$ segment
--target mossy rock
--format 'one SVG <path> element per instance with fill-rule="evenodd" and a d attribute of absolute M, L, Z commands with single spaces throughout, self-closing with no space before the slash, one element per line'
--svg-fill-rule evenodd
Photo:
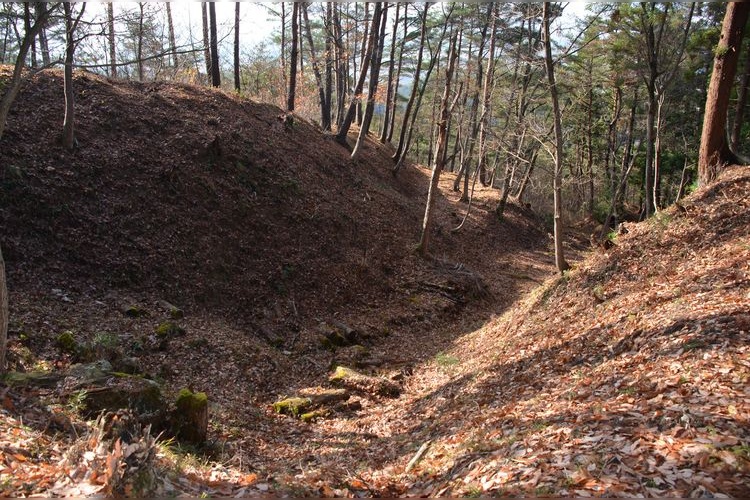
<path fill-rule="evenodd" d="M 342 366 L 338 366 L 329 378 L 329 382 L 335 385 L 348 388 L 371 395 L 375 396 L 396 397 L 400 395 L 401 390 L 399 386 L 391 381 L 381 377 L 375 377 L 363 374 L 352 369 Z"/>
<path fill-rule="evenodd" d="M 185 388 L 178 393 L 175 404 L 175 410 L 172 416 L 173 426 L 173 430 L 178 439 L 195 444 L 201 444 L 205 442 L 207 436 L 208 418 L 208 399 L 206 393 L 202 392 L 193 392 L 189 389 Z"/>
<path fill-rule="evenodd" d="M 128 317 L 132 318 L 136 318 L 146 316 L 147 314 L 146 310 L 140 306 L 136 305 L 129 305 L 123 309 L 123 314 Z"/>
<path fill-rule="evenodd" d="M 300 415 L 300 420 L 307 423 L 312 423 L 321 418 L 324 418 L 330 415 L 330 410 L 324 409 L 320 409 L 309 412 Z"/>
<path fill-rule="evenodd" d="M 295 417 L 299 416 L 306 412 L 306 410 L 311 409 L 312 405 L 312 399 L 308 397 L 292 397 L 290 398 L 286 398 L 276 402 L 272 405 L 275 412 L 281 414 L 289 415 Z"/>
<path fill-rule="evenodd" d="M 77 341 L 73 332 L 69 330 L 66 330 L 58 335 L 56 342 L 59 347 L 64 351 L 72 354 L 78 352 L 80 348 L 79 344 Z"/>
<path fill-rule="evenodd" d="M 0 379 L 8 386 L 21 387 L 29 387 L 54 388 L 62 378 L 62 375 L 58 373 L 39 371 L 35 371 L 26 373 L 14 372 L 9 372 L 3 375 Z"/>
<path fill-rule="evenodd" d="M 111 373 L 105 385 L 92 387 L 85 389 L 84 412 L 85 416 L 92 416 L 104 411 L 111 411 L 121 409 L 129 409 L 133 410 L 143 417 L 150 417 L 154 415 L 164 415 L 167 407 L 166 402 L 163 398 L 159 384 L 151 380 L 122 373 Z"/>
<path fill-rule="evenodd" d="M 157 337 L 162 338 L 166 338 L 178 336 L 186 334 L 186 330 L 178 325 L 172 321 L 167 321 L 162 323 L 156 328 L 155 333 Z"/>

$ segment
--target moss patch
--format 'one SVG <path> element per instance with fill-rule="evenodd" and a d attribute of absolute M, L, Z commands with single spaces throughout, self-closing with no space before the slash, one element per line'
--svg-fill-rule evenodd
<path fill-rule="evenodd" d="M 278 413 L 297 417 L 305 413 L 312 405 L 312 401 L 310 398 L 302 397 L 293 397 L 284 399 L 273 404 L 273 409 Z"/>
<path fill-rule="evenodd" d="M 175 323 L 171 321 L 167 321 L 162 323 L 156 328 L 155 333 L 157 337 L 161 338 L 165 338 L 169 337 L 182 335 L 186 333 L 186 330 Z"/>
<path fill-rule="evenodd" d="M 201 392 L 194 393 L 186 388 L 182 388 L 178 394 L 176 401 L 176 406 L 178 410 L 185 411 L 200 411 L 208 405 L 207 393 Z"/>
<path fill-rule="evenodd" d="M 79 345 L 72 331 L 67 330 L 58 335 L 56 340 L 57 344 L 64 352 L 73 353 L 77 352 L 79 349 Z"/>

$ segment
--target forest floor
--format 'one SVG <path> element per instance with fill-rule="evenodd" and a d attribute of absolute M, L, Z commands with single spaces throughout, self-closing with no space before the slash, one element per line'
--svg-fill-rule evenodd
<path fill-rule="evenodd" d="M 62 117 L 59 72 L 41 72 L 22 89 L 0 149 L 0 221 L 10 289 L 9 363 L 16 371 L 62 371 L 81 359 L 59 344 L 60 333 L 68 331 L 79 344 L 113 348 L 134 359 L 143 375 L 159 380 L 168 395 L 187 387 L 207 392 L 210 404 L 209 443 L 198 448 L 142 438 L 127 445 L 103 438 L 100 424 L 83 420 L 58 388 L 4 386 L 0 415 L 1 495 L 84 495 L 104 492 L 233 496 L 466 496 L 520 494 L 570 496 L 741 496 L 750 493 L 750 409 L 748 339 L 750 316 L 749 168 L 733 167 L 720 181 L 616 237 L 612 249 L 590 251 L 575 233 L 566 245 L 574 268 L 562 276 L 554 272 L 549 236 L 531 210 L 511 203 L 502 222 L 494 214 L 498 191 L 479 187 L 466 228 L 452 233 L 466 210 L 447 173 L 442 182 L 432 260 L 414 254 L 430 172 L 412 165 L 393 177 L 388 147 L 370 141 L 358 161 L 313 126 L 297 118 L 290 126 L 279 109 L 203 88 L 184 85 L 112 82 L 88 74 L 76 77 L 80 148 L 68 154 L 55 143 Z M 360 387 L 344 405 L 309 422 L 274 412 L 273 403 L 287 396 L 323 393 L 336 366 L 355 367 L 393 392 Z M 164 343 L 154 329 L 171 316 L 166 301 L 185 311 L 178 323 L 185 333 Z M 331 333 L 352 337 L 342 346 L 331 345 Z"/>

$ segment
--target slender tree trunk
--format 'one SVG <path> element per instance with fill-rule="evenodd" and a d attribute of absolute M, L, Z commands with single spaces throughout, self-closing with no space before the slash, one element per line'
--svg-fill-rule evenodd
<path fill-rule="evenodd" d="M 393 25 L 391 40 L 387 87 L 386 96 L 385 109 L 381 134 L 379 138 L 381 143 L 385 143 L 388 137 L 391 121 L 391 113 L 395 113 L 395 109 L 392 108 L 392 99 L 397 86 L 399 82 L 394 81 L 395 59 L 397 34 L 399 22 L 399 14 L 401 3 L 396 1 L 396 8 Z"/>
<path fill-rule="evenodd" d="M 171 57 L 171 61 L 173 68 L 177 69 L 178 65 L 176 43 L 173 19 L 170 2 L 166 2 L 166 7 L 168 30 L 169 48 Z"/>
<path fill-rule="evenodd" d="M 479 123 L 479 149 L 477 165 L 479 172 L 480 181 L 483 185 L 487 185 L 487 181 L 485 172 L 487 132 L 491 100 L 491 96 L 494 78 L 497 10 L 495 3 L 491 1 L 488 13 L 491 15 L 490 26 L 490 41 L 486 73 L 484 77 L 482 103 L 482 111 Z"/>
<path fill-rule="evenodd" d="M 327 117 L 330 117 L 330 110 L 326 108 L 326 93 L 322 76 L 320 71 L 313 40 L 307 8 L 308 3 L 302 3 L 301 7 L 306 38 L 309 46 L 313 70 L 318 90 L 321 115 L 321 125 L 324 130 L 330 129 L 330 122 L 326 123 Z"/>
<path fill-rule="evenodd" d="M 322 119 L 323 130 L 327 131 L 331 131 L 332 127 L 332 106 L 333 84 L 333 51 L 334 44 L 332 31 L 333 13 L 333 5 L 330 1 L 326 3 L 326 24 L 325 55 L 325 86 L 324 111 Z"/>
<path fill-rule="evenodd" d="M 387 16 L 388 2 L 385 3 L 385 8 L 383 8 L 383 2 L 375 2 L 373 13 L 373 23 L 370 43 L 374 43 L 374 50 L 372 51 L 370 63 L 370 79 L 368 89 L 368 96 L 363 118 L 360 128 L 358 138 L 351 156 L 353 160 L 358 154 L 365 140 L 369 130 L 373 116 L 382 60 L 382 56 L 384 45 Z"/>
<path fill-rule="evenodd" d="M 75 131 L 75 104 L 73 84 L 73 71 L 74 55 L 76 42 L 74 38 L 75 32 L 86 7 L 86 3 L 84 2 L 76 18 L 73 18 L 73 8 L 75 4 L 68 2 L 63 2 L 65 17 L 66 39 L 64 70 L 64 86 L 65 108 L 62 139 L 63 147 L 68 150 L 73 150 L 76 144 Z"/>
<path fill-rule="evenodd" d="M 298 18 L 299 20 L 298 12 L 299 6 L 299 2 L 294 2 L 293 6 L 291 28 L 291 47 L 290 60 L 289 83 L 289 88 L 287 100 L 287 112 L 293 112 L 295 107 L 297 75 L 298 51 L 299 43 L 298 39 L 299 33 Z"/>
<path fill-rule="evenodd" d="M 206 76 L 207 80 L 211 78 L 212 72 L 212 56 L 210 47 L 211 45 L 209 30 L 208 9 L 207 2 L 201 2 L 202 12 L 203 46 L 204 58 L 206 70 Z M 282 51 L 282 58 L 283 56 L 283 49 Z"/>
<path fill-rule="evenodd" d="M 391 106 L 392 111 L 390 119 L 388 134 L 386 140 L 389 144 L 392 140 L 395 128 L 396 112 L 398 102 L 400 82 L 403 64 L 404 47 L 406 43 L 402 43 L 399 49 L 399 54 L 395 80 L 395 86 L 390 106 Z M 403 3 L 404 8 L 403 17 L 403 39 L 406 39 L 408 32 L 408 3 Z"/>
<path fill-rule="evenodd" d="M 138 80 L 142 82 L 144 79 L 144 72 L 143 49 L 144 27 L 144 14 L 145 2 L 139 2 L 139 19 L 138 26 L 137 49 L 137 62 Z"/>
<path fill-rule="evenodd" d="M 107 31 L 109 46 L 110 70 L 110 78 L 117 78 L 117 65 L 115 41 L 114 8 L 113 2 L 109 2 L 107 5 Z"/>
<path fill-rule="evenodd" d="M 42 57 L 42 63 L 44 67 L 49 67 L 51 63 L 50 55 L 46 30 L 46 21 L 39 31 L 38 36 L 40 49 Z M 45 12 L 47 2 L 34 2 L 35 10 L 35 17 L 38 19 L 41 13 Z"/>
<path fill-rule="evenodd" d="M 563 156 L 564 150 L 561 114 L 554 70 L 554 63 L 552 58 L 550 34 L 549 28 L 550 22 L 550 2 L 543 2 L 543 29 L 545 53 L 545 63 L 553 109 L 555 142 L 554 153 L 553 201 L 554 205 L 554 232 L 555 262 L 558 270 L 561 274 L 570 267 L 564 258 L 563 243 L 564 234 L 562 216 L 562 191 Z"/>
<path fill-rule="evenodd" d="M 340 13 L 340 4 L 335 2 L 333 10 L 333 17 L 334 39 L 336 51 L 335 62 L 336 68 L 336 129 L 340 130 L 344 120 L 345 114 L 345 106 L 347 95 L 347 83 L 348 79 L 347 72 L 347 59 L 345 53 L 344 41 Z"/>
<path fill-rule="evenodd" d="M 405 148 L 409 121 L 411 116 L 412 109 L 416 100 L 419 87 L 419 83 L 427 29 L 427 14 L 430 4 L 425 2 L 423 13 L 421 16 L 421 26 L 419 50 L 416 64 L 411 93 L 403 116 L 399 139 L 395 154 L 392 157 L 396 162 L 397 167 L 400 167 L 402 159 L 402 154 Z"/>
<path fill-rule="evenodd" d="M 26 33 L 30 32 L 31 22 L 31 17 L 30 6 L 31 2 L 23 2 L 23 9 L 24 31 Z M 36 69 L 38 66 L 36 48 L 36 43 L 35 38 L 31 40 L 31 68 Z"/>
<path fill-rule="evenodd" d="M 241 90 L 241 79 L 240 56 L 240 2 L 235 2 L 234 48 L 234 81 L 235 91 L 239 93 Z"/>
<path fill-rule="evenodd" d="M 429 254 L 430 236 L 434 218 L 433 213 L 435 204 L 439 191 L 439 182 L 442 171 L 445 165 L 444 161 L 448 140 L 447 128 L 448 120 L 452 107 L 449 103 L 451 98 L 451 83 L 457 58 L 456 43 L 457 33 L 453 33 L 449 46 L 448 57 L 448 64 L 445 76 L 445 85 L 440 108 L 440 119 L 438 123 L 438 133 L 434 166 L 431 177 L 420 239 L 417 250 L 423 257 Z"/>
<path fill-rule="evenodd" d="M 221 78 L 219 61 L 218 46 L 217 19 L 216 17 L 215 2 L 209 2 L 209 14 L 210 36 L 211 75 L 212 86 L 216 87 L 220 87 L 221 83 Z"/>
<path fill-rule="evenodd" d="M 750 13 L 750 2 L 728 2 L 718 46 L 715 52 L 714 65 L 707 96 L 699 155 L 698 171 L 700 184 L 706 184 L 714 180 L 725 165 L 737 161 L 736 157 L 730 150 L 726 135 L 726 124 L 730 95 L 737 67 L 743 32 Z"/>
<path fill-rule="evenodd" d="M 347 135 L 352 123 L 354 122 L 358 102 L 362 93 L 367 75 L 371 58 L 377 44 L 377 39 L 378 25 L 374 23 L 380 21 L 373 16 L 373 25 L 370 32 L 374 35 L 369 37 L 369 42 L 367 42 L 366 54 L 367 56 L 364 60 L 363 64 L 361 64 L 359 76 L 355 87 L 351 102 L 348 108 L 342 124 L 335 137 L 338 142 L 348 148 Z"/>
<path fill-rule="evenodd" d="M 743 77 L 740 85 L 737 91 L 737 99 L 734 116 L 734 121 L 731 136 L 731 149 L 735 152 L 739 152 L 740 148 L 741 134 L 744 123 L 744 119 L 746 114 L 746 109 L 748 90 L 750 86 L 750 46 L 746 50 L 746 58 Z"/>
<path fill-rule="evenodd" d="M 21 41 L 15 63 L 13 74 L 10 81 L 2 90 L 4 91 L 0 105 L 0 139 L 2 139 L 6 125 L 10 108 L 18 93 L 22 82 L 22 76 L 23 70 L 26 64 L 26 59 L 33 39 L 37 36 L 39 31 L 47 20 L 50 14 L 58 5 L 54 4 L 43 11 L 37 18 L 35 24 L 24 35 Z"/>

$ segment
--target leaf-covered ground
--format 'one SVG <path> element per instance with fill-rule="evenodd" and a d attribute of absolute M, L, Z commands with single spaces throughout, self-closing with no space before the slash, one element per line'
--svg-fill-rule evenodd
<path fill-rule="evenodd" d="M 10 359 L 15 369 L 60 371 L 76 360 L 55 341 L 62 331 L 71 331 L 81 343 L 115 339 L 149 376 L 161 380 L 169 393 L 189 385 L 210 395 L 209 444 L 199 450 L 158 442 L 138 428 L 128 428 L 129 440 L 118 440 L 111 421 L 86 422 L 76 415 L 76 400 L 61 398 L 57 387 L 0 388 L 0 484 L 3 496 L 112 493 L 173 495 L 452 496 L 500 495 L 741 497 L 750 493 L 749 389 L 750 273 L 750 167 L 733 167 L 717 182 L 641 224 L 628 224 L 611 249 L 580 256 L 577 242 L 566 247 L 577 258 L 572 272 L 555 276 L 547 238 L 530 212 L 513 205 L 503 223 L 493 216 L 498 192 L 480 187 L 467 228 L 451 234 L 467 207 L 451 189 L 451 173 L 442 182 L 433 262 L 413 255 L 429 172 L 416 166 L 393 178 L 387 149 L 370 142 L 361 161 L 349 162 L 344 151 L 303 121 L 284 129 L 276 109 L 192 86 L 106 82 L 88 75 L 78 79 L 82 148 L 71 155 L 56 147 L 59 74 L 44 72 L 25 87 L 2 143 L 3 183 L 0 204 L 11 295 Z M 351 365 L 400 387 L 398 398 L 361 389 L 347 406 L 309 423 L 273 412 L 272 403 L 281 397 L 324 390 L 335 365 Z M 185 336 L 162 343 L 153 329 L 171 316 L 164 299 L 183 307 Z M 360 345 L 332 348 L 320 342 L 323 333 L 351 326 Z M 141 308 L 136 318 L 122 313 L 129 305 Z"/>

